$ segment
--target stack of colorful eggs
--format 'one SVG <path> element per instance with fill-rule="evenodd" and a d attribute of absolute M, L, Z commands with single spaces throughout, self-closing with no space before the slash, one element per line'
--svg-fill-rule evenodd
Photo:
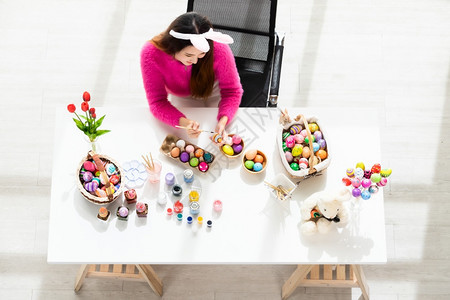
<path fill-rule="evenodd" d="M 169 152 L 170 157 L 178 160 L 186 164 L 203 172 L 207 172 L 211 163 L 214 161 L 214 155 L 197 146 L 193 144 L 189 143 L 182 139 L 178 139 L 172 147 Z"/>
<path fill-rule="evenodd" d="M 83 187 L 88 192 L 93 195 L 101 198 L 103 197 L 107 197 L 106 191 L 105 180 L 103 176 L 100 176 L 100 172 L 92 159 L 87 159 L 89 160 L 84 161 L 81 168 L 79 172 L 79 177 Z M 104 165 L 106 173 L 111 186 L 115 191 L 119 190 L 121 183 L 121 175 L 116 165 L 111 162 L 105 160 L 101 158 L 100 159 Z"/>
<path fill-rule="evenodd" d="M 282 137 L 282 147 L 287 161 L 291 169 L 295 171 L 302 169 L 306 169 L 310 166 L 308 160 L 313 152 L 322 161 L 328 158 L 327 148 L 327 144 L 317 123 L 310 123 L 308 126 L 311 133 L 312 143 L 313 149 L 310 149 L 310 143 L 307 131 L 302 125 L 298 124 L 290 126 L 288 130 L 283 130 Z"/>
<path fill-rule="evenodd" d="M 244 147 L 244 143 L 242 139 L 239 135 L 235 134 L 230 134 L 224 142 L 220 149 L 222 153 L 229 157 L 235 157 L 239 156 L 242 152 Z M 213 135 L 212 140 L 216 143 L 221 143 L 222 141 L 222 136 L 217 133 Z"/>
<path fill-rule="evenodd" d="M 347 176 L 342 179 L 342 182 L 347 186 L 352 188 L 352 193 L 353 197 L 357 198 L 361 197 L 362 199 L 367 200 L 371 198 L 372 194 L 377 193 L 379 189 L 387 184 L 387 177 L 391 176 L 392 170 L 390 169 L 381 169 L 381 165 L 377 164 L 373 165 L 371 169 L 365 169 L 364 163 L 358 162 L 355 168 L 349 168 L 345 171 Z"/>
<path fill-rule="evenodd" d="M 247 151 L 244 156 L 243 159 L 242 163 L 243 163 L 245 169 L 251 173 L 255 173 L 262 172 L 265 168 L 267 164 L 267 159 L 264 153 L 258 150 L 253 149 Z"/>

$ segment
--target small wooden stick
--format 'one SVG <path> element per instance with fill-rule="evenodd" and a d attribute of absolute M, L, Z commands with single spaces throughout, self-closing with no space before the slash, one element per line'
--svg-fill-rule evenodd
<path fill-rule="evenodd" d="M 192 129 L 184 126 L 182 126 L 177 125 L 174 127 L 182 129 L 187 129 L 185 130 Z M 214 134 L 217 132 L 206 130 L 197 130 L 201 132 L 206 132 Z"/>
<path fill-rule="evenodd" d="M 154 169 L 154 163 L 153 158 L 151 153 L 150 151 L 150 156 L 151 160 L 152 170 Z"/>

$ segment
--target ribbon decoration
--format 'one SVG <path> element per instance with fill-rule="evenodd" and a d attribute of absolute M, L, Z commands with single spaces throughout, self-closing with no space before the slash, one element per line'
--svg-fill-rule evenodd
<path fill-rule="evenodd" d="M 214 31 L 212 28 L 209 31 L 201 34 L 194 34 L 180 33 L 173 30 L 170 30 L 169 34 L 175 38 L 180 39 L 186 40 L 190 40 L 193 46 L 199 50 L 203 52 L 208 52 L 210 48 L 208 43 L 206 39 L 209 39 L 221 43 L 225 44 L 229 44 L 233 43 L 233 38 L 229 35 Z"/>

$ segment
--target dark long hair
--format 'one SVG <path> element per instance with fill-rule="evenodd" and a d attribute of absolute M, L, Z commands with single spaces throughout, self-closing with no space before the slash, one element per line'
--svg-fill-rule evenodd
<path fill-rule="evenodd" d="M 208 18 L 194 12 L 188 12 L 177 17 L 164 32 L 154 37 L 151 41 L 155 46 L 168 54 L 173 56 L 187 46 L 192 46 L 191 40 L 185 40 L 174 38 L 168 33 L 172 30 L 181 33 L 201 34 L 209 31 L 212 25 Z M 203 58 L 199 59 L 197 63 L 192 65 L 190 85 L 192 96 L 205 99 L 211 95 L 215 79 L 213 67 L 213 54 L 214 46 L 212 40 L 207 40 L 209 44 L 210 49 Z"/>

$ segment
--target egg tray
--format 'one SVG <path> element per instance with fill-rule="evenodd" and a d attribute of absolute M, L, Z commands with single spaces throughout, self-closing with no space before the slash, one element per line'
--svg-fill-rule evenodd
<path fill-rule="evenodd" d="M 327 133 L 321 125 L 317 117 L 313 116 L 306 118 L 300 115 L 292 122 L 283 124 L 279 126 L 278 131 L 276 136 L 278 147 L 279 152 L 282 164 L 285 168 L 291 177 L 296 178 L 308 178 L 312 175 L 316 175 L 327 168 L 331 161 L 331 157 L 329 149 L 329 142 Z M 286 132 L 286 129 L 294 125 L 300 125 L 303 127 L 307 127 L 308 123 L 316 123 L 322 133 L 323 137 L 326 141 L 326 145 L 327 157 L 323 160 L 316 156 L 318 161 L 316 164 L 312 163 L 310 158 L 308 168 L 296 171 L 292 169 L 286 159 L 285 154 L 283 150 L 283 133 Z M 311 157 L 315 155 L 311 150 Z M 309 131 L 309 128 L 306 130 L 312 135 Z"/>
<path fill-rule="evenodd" d="M 185 143 L 185 147 L 191 144 L 194 148 L 194 152 L 200 149 L 204 151 L 204 153 L 208 153 L 211 155 L 211 159 L 212 159 L 210 163 L 206 163 L 208 164 L 208 169 L 205 171 L 199 171 L 198 166 L 194 167 L 193 167 L 189 164 L 189 160 L 188 162 L 184 162 L 180 160 L 180 156 L 176 157 L 172 157 L 170 153 L 172 149 L 176 146 L 176 142 L 180 139 L 182 139 L 172 134 L 168 134 L 170 135 L 167 135 L 162 144 L 160 148 L 160 152 L 166 156 L 182 164 L 187 168 L 195 169 L 201 173 L 206 173 L 211 169 L 211 165 L 213 164 L 215 160 L 215 156 L 210 152 L 186 140 L 184 140 L 186 144 Z M 203 161 L 204 161 L 202 156 L 202 158 L 198 160 Z"/>
<path fill-rule="evenodd" d="M 117 170 L 117 174 L 120 179 L 119 181 L 120 187 L 114 192 L 112 200 L 107 197 L 99 197 L 90 193 L 84 188 L 82 176 L 79 175 L 83 167 L 84 162 L 93 158 L 88 154 L 80 162 L 76 172 L 77 176 L 77 186 L 83 197 L 90 202 L 99 205 L 105 205 L 113 202 L 119 197 L 123 190 L 122 177 L 123 171 L 119 164 L 113 159 L 107 156 L 102 154 L 98 154 L 98 156 L 102 162 L 106 165 L 106 164 L 111 163 L 115 166 Z"/>

